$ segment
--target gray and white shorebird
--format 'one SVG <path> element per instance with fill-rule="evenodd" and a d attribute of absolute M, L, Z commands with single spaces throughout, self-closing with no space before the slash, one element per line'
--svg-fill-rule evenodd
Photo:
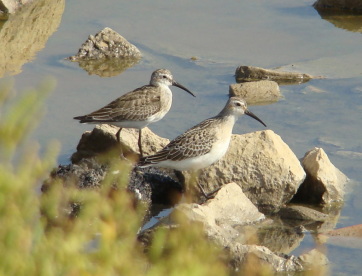
<path fill-rule="evenodd" d="M 189 90 L 174 80 L 170 71 L 166 69 L 158 69 L 152 73 L 150 83 L 125 94 L 98 110 L 86 115 L 74 117 L 75 120 L 80 120 L 80 123 L 103 124 L 108 124 L 116 126 L 120 128 L 116 134 L 117 140 L 120 143 L 120 133 L 123 128 L 132 128 L 139 129 L 139 135 L 138 144 L 141 156 L 143 156 L 141 137 L 142 128 L 146 127 L 148 124 L 156 122 L 162 119 L 171 108 L 172 100 L 172 93 L 169 86 L 175 86 L 184 90 L 195 97 L 195 95 Z"/>
<path fill-rule="evenodd" d="M 139 167 L 146 167 L 150 166 L 168 168 L 174 169 L 180 171 L 190 170 L 195 171 L 207 167 L 216 162 L 224 156 L 229 146 L 232 134 L 233 127 L 239 116 L 245 114 L 257 120 L 266 127 L 265 123 L 249 110 L 248 111 L 246 101 L 239 97 L 230 97 L 225 106 L 219 114 L 214 117 L 205 120 L 185 132 L 173 140 L 160 151 L 152 155 L 142 158 L 138 164 Z M 205 194 L 201 186 L 200 187 L 201 191 Z"/>

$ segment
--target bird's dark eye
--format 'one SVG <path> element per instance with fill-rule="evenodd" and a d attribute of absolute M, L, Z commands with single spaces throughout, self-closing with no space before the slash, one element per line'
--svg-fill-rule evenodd
<path fill-rule="evenodd" d="M 241 106 L 241 104 L 242 103 L 238 102 L 237 101 L 236 106 Z"/>
<path fill-rule="evenodd" d="M 165 75 L 163 75 L 163 78 L 166 79 L 168 77 Z"/>

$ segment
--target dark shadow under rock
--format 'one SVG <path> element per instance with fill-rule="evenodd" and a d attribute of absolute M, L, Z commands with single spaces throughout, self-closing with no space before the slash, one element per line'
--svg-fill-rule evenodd
<path fill-rule="evenodd" d="M 149 199 L 151 200 L 152 204 L 174 205 L 180 201 L 182 194 L 184 190 L 182 182 L 173 170 L 163 170 L 156 168 L 149 167 L 147 168 L 139 168 L 137 167 L 132 170 L 129 184 L 128 188 L 135 193 L 139 195 L 142 200 L 144 196 L 142 192 L 145 185 L 149 186 L 151 190 L 151 194 Z"/>

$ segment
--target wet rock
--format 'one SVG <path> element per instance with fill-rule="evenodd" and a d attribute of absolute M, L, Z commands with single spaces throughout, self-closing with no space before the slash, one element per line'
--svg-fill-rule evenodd
<path fill-rule="evenodd" d="M 130 43 L 123 37 L 109 27 L 105 28 L 94 36 L 90 35 L 87 41 L 83 43 L 77 54 L 77 55 L 67 58 L 72 61 L 84 60 L 88 60 L 108 58 L 141 58 L 141 52 L 137 48 L 137 47 Z"/>
<path fill-rule="evenodd" d="M 264 80 L 269 80 L 274 81 L 280 84 L 284 84 L 301 83 L 308 81 L 311 79 L 316 78 L 308 74 L 297 73 L 291 72 L 282 72 L 282 71 L 266 69 L 258 67 L 250 66 L 238 66 L 235 72 L 235 78 L 237 82 L 253 81 Z"/>
<path fill-rule="evenodd" d="M 216 163 L 211 166 L 200 171 L 198 180 L 207 192 L 213 191 L 224 184 L 234 182 L 238 184 L 246 195 L 258 208 L 264 212 L 273 212 L 279 209 L 292 198 L 305 178 L 305 173 L 298 159 L 288 146 L 280 137 L 271 130 L 266 130 L 240 135 L 233 135 L 229 148 L 225 156 Z M 192 177 L 186 172 L 186 182 Z"/>
<path fill-rule="evenodd" d="M 347 10 L 358 11 L 362 11 L 362 2 L 359 0 L 317 0 L 313 5 L 317 10 L 324 9 L 336 9 Z"/>
<path fill-rule="evenodd" d="M 291 205 L 286 207 L 282 207 L 278 213 L 278 215 L 283 219 L 304 220 L 322 222 L 326 221 L 328 219 L 328 215 L 327 215 L 323 213 L 307 207 L 298 205 Z"/>
<path fill-rule="evenodd" d="M 77 164 L 59 165 L 58 168 L 54 169 L 49 178 L 43 184 L 41 190 L 45 194 L 57 180 L 62 180 L 64 187 L 76 187 L 80 189 L 99 189 L 102 183 L 109 173 L 114 177 L 112 185 L 113 189 L 118 189 L 121 185 L 125 178 L 130 180 L 127 186 L 128 191 L 132 192 L 137 200 L 150 204 L 154 204 L 173 205 L 180 201 L 181 196 L 183 192 L 183 187 L 177 175 L 171 170 L 165 170 L 154 168 L 145 168 L 143 169 L 135 168 L 131 170 L 132 163 L 127 160 L 118 158 L 118 160 L 108 160 L 108 162 L 101 162 L 96 158 L 83 159 Z M 111 163 L 117 161 L 116 165 Z"/>
<path fill-rule="evenodd" d="M 259 81 L 255 81 L 242 83 L 232 84 L 229 87 L 229 96 L 237 96 L 241 97 L 245 99 L 249 105 L 254 104 L 269 103 L 277 101 L 281 98 L 281 95 L 279 87 L 277 83 L 273 81 L 263 80 Z"/>
<path fill-rule="evenodd" d="M 73 185 L 79 188 L 97 188 L 100 186 L 100 182 L 105 178 L 106 172 L 108 169 L 108 165 L 98 163 L 95 159 L 87 159 L 77 164 L 59 165 L 58 168 L 54 169 L 51 174 L 49 179 L 45 181 L 41 188 L 42 192 L 46 192 L 50 187 L 53 180 L 58 178 L 62 180 L 65 185 L 68 186 Z"/>
<path fill-rule="evenodd" d="M 119 155 L 122 154 L 130 159 L 136 160 L 139 153 L 138 144 L 138 130 L 134 129 L 122 129 L 120 139 L 122 143 L 118 143 L 115 135 L 120 128 L 105 124 L 97 125 L 92 131 L 88 131 L 83 134 L 77 146 L 77 151 L 72 155 L 71 159 L 74 164 L 85 158 L 89 158 L 101 155 L 114 153 Z M 163 148 L 169 141 L 168 139 L 160 137 L 153 133 L 148 127 L 142 129 L 142 147 L 145 155 L 153 153 Z M 131 155 L 135 157 L 128 157 Z"/>
<path fill-rule="evenodd" d="M 330 204 L 334 202 L 343 202 L 344 188 L 348 180 L 346 176 L 331 163 L 327 155 L 322 148 L 315 148 L 308 152 L 307 152 L 302 161 L 303 166 L 307 174 L 307 177 L 299 189 L 293 200 L 299 202 L 319 204 Z"/>

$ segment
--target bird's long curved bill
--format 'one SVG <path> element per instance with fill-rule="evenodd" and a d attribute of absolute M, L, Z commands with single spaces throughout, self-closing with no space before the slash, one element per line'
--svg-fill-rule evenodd
<path fill-rule="evenodd" d="M 267 127 L 265 123 L 255 115 L 255 114 L 248 110 L 246 110 L 245 113 L 245 115 L 247 115 L 253 118 L 258 121 L 266 127 Z"/>
<path fill-rule="evenodd" d="M 172 85 L 180 88 L 184 90 L 193 96 L 196 97 L 194 94 L 185 87 L 175 81 L 173 81 Z"/>

